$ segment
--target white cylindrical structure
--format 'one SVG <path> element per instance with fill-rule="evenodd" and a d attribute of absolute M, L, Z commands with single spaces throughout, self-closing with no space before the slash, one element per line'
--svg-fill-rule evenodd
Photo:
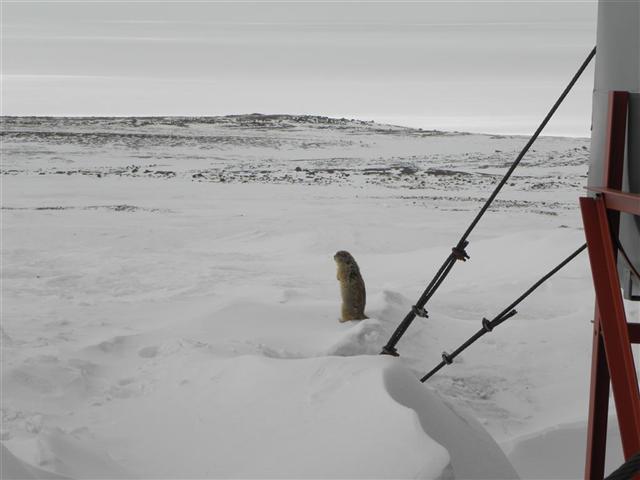
<path fill-rule="evenodd" d="M 624 166 L 623 191 L 640 194 L 640 0 L 600 0 L 598 5 L 597 48 L 593 100 L 590 166 L 588 180 L 589 186 L 603 186 L 603 177 L 609 92 L 614 90 L 630 92 L 627 145 Z M 619 239 L 636 270 L 640 271 L 640 217 L 622 214 L 620 220 L 620 228 Z M 620 259 L 618 267 L 625 298 L 640 300 L 640 280 L 635 278 L 626 262 Z"/>

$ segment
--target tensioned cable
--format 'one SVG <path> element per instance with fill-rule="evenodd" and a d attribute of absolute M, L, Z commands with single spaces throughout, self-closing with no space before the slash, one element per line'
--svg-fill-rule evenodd
<path fill-rule="evenodd" d="M 622 255 L 631 273 L 636 276 L 637 279 L 640 280 L 640 274 L 631 261 L 619 239 L 617 236 L 614 236 L 614 240 L 619 251 Z"/>
<path fill-rule="evenodd" d="M 617 469 L 608 476 L 607 476 L 605 480 L 630 480 L 634 478 L 635 474 L 640 473 L 640 451 L 627 460 L 624 464 Z"/>
<path fill-rule="evenodd" d="M 525 146 L 518 155 L 461 237 L 458 242 L 428 285 L 416 303 L 395 330 L 380 353 L 398 356 L 396 345 L 417 316 L 427 318 L 428 314 L 424 307 L 446 278 L 457 261 L 465 261 L 470 258 L 465 249 L 468 244 L 468 238 L 471 233 L 490 206 L 530 148 L 589 64 L 594 57 L 597 49 L 594 47 L 572 78 Z"/>
<path fill-rule="evenodd" d="M 423 383 L 445 366 L 451 364 L 455 358 L 467 348 L 484 335 L 488 333 L 508 319 L 517 314 L 517 310 L 513 309 L 551 277 L 565 266 L 588 247 L 584 244 L 555 267 L 542 277 L 514 301 L 491 320 L 484 318 L 482 320 L 482 328 L 450 354 L 443 352 L 441 362 L 424 376 L 419 380 Z"/>

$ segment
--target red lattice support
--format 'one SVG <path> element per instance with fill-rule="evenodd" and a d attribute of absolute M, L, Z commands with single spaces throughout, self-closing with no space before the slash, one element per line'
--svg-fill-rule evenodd
<path fill-rule="evenodd" d="M 617 237 L 620 211 L 640 216 L 640 195 L 621 192 L 627 124 L 628 104 L 628 92 L 611 92 L 609 113 L 604 176 L 604 187 L 588 188 L 596 194 L 595 198 L 586 197 L 580 198 L 580 202 L 596 297 L 591 378 L 591 382 L 585 478 L 591 480 L 602 479 L 604 475 L 609 394 L 610 383 L 613 392 L 625 460 L 640 451 L 640 395 L 631 345 L 640 342 L 640 325 L 627 323 L 617 268 L 617 250 L 613 238 Z M 640 480 L 640 475 L 635 475 L 635 479 Z"/>

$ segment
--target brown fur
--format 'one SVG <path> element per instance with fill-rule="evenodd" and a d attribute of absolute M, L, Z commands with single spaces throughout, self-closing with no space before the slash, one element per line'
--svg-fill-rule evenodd
<path fill-rule="evenodd" d="M 334 259 L 337 265 L 337 278 L 340 283 L 341 294 L 342 298 L 341 318 L 341 322 L 352 320 L 360 320 L 368 318 L 364 313 L 366 301 L 366 296 L 365 285 L 358 266 L 352 255 L 346 251 L 339 251 L 334 255 Z"/>

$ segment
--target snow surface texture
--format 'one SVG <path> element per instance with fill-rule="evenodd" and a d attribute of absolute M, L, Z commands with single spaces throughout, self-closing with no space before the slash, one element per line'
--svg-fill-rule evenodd
<path fill-rule="evenodd" d="M 253 115 L 207 119 L 3 119 L 3 219 L 2 412 L 3 472 L 11 477 L 40 478 L 43 470 L 75 478 L 333 477 L 513 478 L 516 474 L 479 423 L 503 446 L 522 478 L 578 478 L 582 476 L 593 297 L 586 255 L 581 256 L 518 308 L 519 314 L 483 339 L 423 386 L 415 379 L 439 362 L 442 350 L 450 351 L 478 329 L 483 316 L 491 317 L 584 241 L 576 202 L 586 178 L 588 143 L 583 139 L 541 138 L 470 240 L 471 261 L 458 265 L 429 305 L 430 319 L 417 319 L 399 345 L 399 360 L 376 355 L 526 139 L 515 137 L 429 132 L 327 118 Z M 367 284 L 369 321 L 338 323 L 340 299 L 332 255 L 342 248 L 354 253 Z M 620 463 L 619 445 L 609 450 L 609 471 Z M 638 320 L 638 305 L 629 304 L 630 320 Z"/>

